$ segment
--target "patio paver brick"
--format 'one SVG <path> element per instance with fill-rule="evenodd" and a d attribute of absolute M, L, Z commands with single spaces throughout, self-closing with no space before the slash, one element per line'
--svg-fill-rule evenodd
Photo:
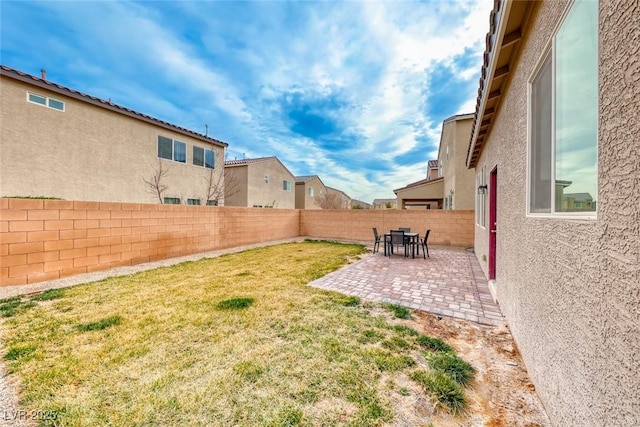
<path fill-rule="evenodd" d="M 397 304 L 439 315 L 469 320 L 480 324 L 497 325 L 504 323 L 499 307 L 491 297 L 486 279 L 474 254 L 457 248 L 430 247 L 430 258 L 417 257 L 413 259 L 395 255 L 387 258 L 381 253 L 373 254 L 310 283 L 311 286 L 371 300 Z"/>

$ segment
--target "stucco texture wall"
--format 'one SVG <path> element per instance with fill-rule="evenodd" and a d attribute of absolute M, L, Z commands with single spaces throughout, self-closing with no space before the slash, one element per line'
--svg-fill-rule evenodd
<path fill-rule="evenodd" d="M 594 221 L 526 217 L 527 104 L 527 83 L 566 7 L 566 1 L 538 2 L 533 10 L 511 78 L 497 113 L 497 119 L 476 169 L 487 166 L 487 174 L 496 164 L 498 168 L 497 263 L 497 296 L 536 388 L 554 424 L 565 426 L 610 425 L 621 426 L 640 425 L 640 216 L 639 147 L 636 136 L 640 133 L 640 46 L 640 4 L 633 0 L 600 1 L 599 67 L 600 83 L 598 218 Z M 488 245 L 487 230 L 476 228 L 476 252 L 483 266 L 482 255 L 486 255 Z"/>
<path fill-rule="evenodd" d="M 222 147 L 215 146 L 180 133 L 166 129 L 39 88 L 35 88 L 7 77 L 2 77 L 0 148 L 1 152 L 0 191 L 2 196 L 39 196 L 56 197 L 69 200 L 150 203 L 158 203 L 157 197 L 150 193 L 143 180 L 151 177 L 158 166 L 157 143 L 158 134 L 187 143 L 187 160 L 185 164 L 166 160 L 162 160 L 169 171 L 163 183 L 168 186 L 164 196 L 181 198 L 185 204 L 187 198 L 206 198 L 205 176 L 210 170 L 192 164 L 193 146 L 214 149 L 216 165 L 214 172 L 217 181 L 223 170 L 224 152 Z M 66 104 L 63 112 L 27 102 L 27 90 L 62 101 Z"/>

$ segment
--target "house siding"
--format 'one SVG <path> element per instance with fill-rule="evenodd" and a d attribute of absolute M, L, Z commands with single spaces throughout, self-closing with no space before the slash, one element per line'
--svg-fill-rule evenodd
<path fill-rule="evenodd" d="M 471 210 L 475 210 L 475 170 L 466 168 L 466 155 L 473 122 L 472 117 L 467 118 L 456 118 L 444 122 L 442 129 L 442 138 L 439 149 L 439 161 L 442 161 L 444 165 L 443 169 L 444 185 L 442 197 L 445 198 L 451 194 L 453 197 L 453 205 L 452 209 Z M 447 146 L 448 148 L 448 160 L 447 157 Z"/>
<path fill-rule="evenodd" d="M 476 166 L 476 171 L 486 166 L 487 175 L 497 164 L 498 170 L 497 249 L 496 294 L 531 377 L 553 423 L 562 426 L 605 425 L 627 426 L 640 424 L 640 375 L 638 371 L 640 364 L 640 217 L 638 203 L 640 192 L 637 136 L 640 132 L 640 123 L 637 119 L 640 96 L 640 30 L 637 24 L 640 6 L 632 0 L 608 1 L 600 1 L 599 66 L 600 81 L 598 219 L 591 221 L 526 217 L 527 125 L 527 84 L 567 6 L 567 1 L 537 2 L 533 8 L 511 76 L 502 100 L 489 138 Z M 475 251 L 486 274 L 487 270 L 488 229 L 475 227 Z"/>
<path fill-rule="evenodd" d="M 0 191 L 3 196 L 39 196 L 56 197 L 69 200 L 152 203 L 159 199 L 150 192 L 142 179 L 151 177 L 158 166 L 157 145 L 158 134 L 187 143 L 187 163 L 162 160 L 170 170 L 165 182 L 168 186 L 165 196 L 182 198 L 184 204 L 187 198 L 204 198 L 206 194 L 204 177 L 210 169 L 192 165 L 192 146 L 197 146 L 214 150 L 216 158 L 215 177 L 219 177 L 223 169 L 224 149 L 196 138 L 137 119 L 4 76 L 2 75 L 0 148 L 2 153 L 0 164 Z M 62 112 L 27 102 L 27 90 L 65 102 L 66 109 Z"/>

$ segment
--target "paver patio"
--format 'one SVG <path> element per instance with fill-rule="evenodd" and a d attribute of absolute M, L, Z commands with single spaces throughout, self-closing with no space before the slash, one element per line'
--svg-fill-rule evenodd
<path fill-rule="evenodd" d="M 498 325 L 505 322 L 498 306 L 492 299 L 486 279 L 474 254 L 463 249 L 430 247 L 430 257 L 425 260 L 421 255 L 414 259 L 396 254 L 387 258 L 381 252 L 370 255 L 356 262 L 312 282 L 310 286 L 359 297 L 363 299 L 393 303 L 439 315 L 449 316 L 489 325 Z"/>

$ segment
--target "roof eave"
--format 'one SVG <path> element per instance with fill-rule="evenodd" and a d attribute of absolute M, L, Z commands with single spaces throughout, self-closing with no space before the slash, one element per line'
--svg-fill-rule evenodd
<path fill-rule="evenodd" d="M 492 127 L 509 77 L 513 59 L 516 55 L 524 31 L 524 27 L 533 2 L 526 2 L 510 0 L 496 0 L 491 17 L 491 29 L 487 36 L 487 48 L 479 84 L 478 96 L 466 161 L 466 167 L 471 168 L 476 166 Z"/>
<path fill-rule="evenodd" d="M 228 143 L 221 141 L 215 139 L 152 117 L 102 99 L 85 94 L 25 73 L 20 72 L 4 66 L 0 68 L 0 75 L 34 86 L 86 103 L 102 108 L 148 123 L 198 139 L 198 140 L 222 147 L 228 147 Z"/>

